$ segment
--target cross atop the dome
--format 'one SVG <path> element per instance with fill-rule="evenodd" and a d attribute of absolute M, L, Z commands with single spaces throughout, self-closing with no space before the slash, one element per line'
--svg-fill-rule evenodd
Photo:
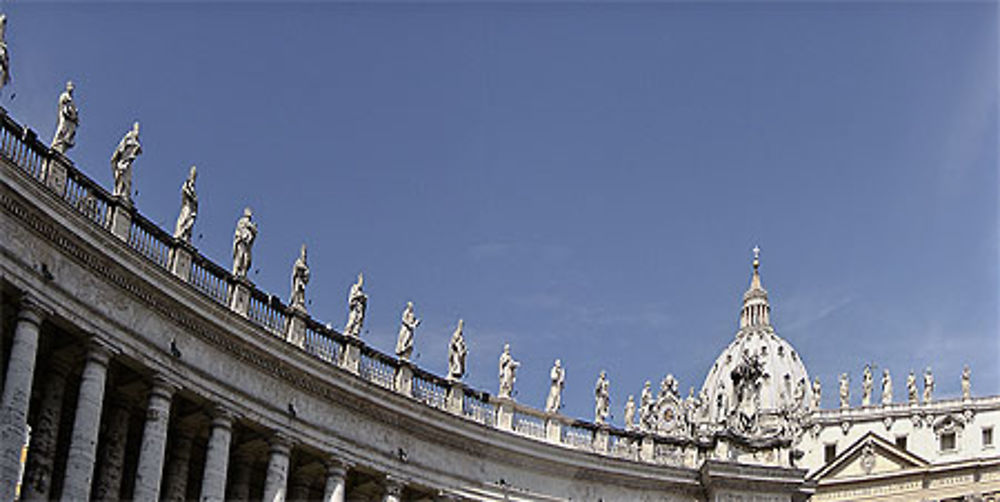
<path fill-rule="evenodd" d="M 753 266 L 755 270 L 759 267 L 759 258 L 760 250 L 759 246 L 755 245 L 755 246 L 752 251 L 753 251 L 754 255 Z"/>

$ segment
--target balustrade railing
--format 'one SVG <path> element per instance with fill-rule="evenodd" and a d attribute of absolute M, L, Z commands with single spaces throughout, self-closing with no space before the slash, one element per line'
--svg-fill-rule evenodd
<path fill-rule="evenodd" d="M 287 318 L 284 307 L 278 298 L 268 295 L 257 289 L 251 289 L 247 315 L 252 321 L 263 327 L 272 333 L 283 338 L 285 333 Z"/>
<path fill-rule="evenodd" d="M 48 160 L 48 149 L 35 137 L 34 133 L 16 123 L 9 116 L 3 115 L 2 120 L 2 128 L 0 128 L 0 152 L 6 158 L 11 161 L 37 180 L 44 181 L 45 167 Z"/>
<path fill-rule="evenodd" d="M 583 424 L 579 422 L 563 425 L 561 443 L 575 448 L 588 450 L 593 448 L 594 438 L 594 430 L 590 424 Z"/>
<path fill-rule="evenodd" d="M 343 342 L 337 339 L 332 335 L 330 330 L 311 319 L 307 321 L 305 333 L 304 348 L 306 352 L 328 363 L 336 365 L 340 359 L 343 349 Z"/>
<path fill-rule="evenodd" d="M 480 423 L 491 427 L 495 426 L 496 420 L 496 410 L 493 404 L 489 402 L 489 398 L 488 394 L 479 392 L 472 389 L 464 389 L 463 402 L 463 412 L 466 417 Z"/>
<path fill-rule="evenodd" d="M 360 365 L 360 374 L 362 378 L 385 388 L 393 389 L 396 362 L 390 357 L 380 353 L 366 346 L 362 346 Z"/>
<path fill-rule="evenodd" d="M 513 419 L 513 429 L 520 434 L 541 439 L 545 439 L 546 435 L 546 425 L 545 418 L 537 414 L 529 412 L 515 407 Z"/>
<path fill-rule="evenodd" d="M 413 376 L 412 392 L 413 398 L 430 406 L 441 409 L 446 409 L 447 405 L 448 386 L 444 380 L 432 374 L 417 370 Z"/>
<path fill-rule="evenodd" d="M 202 255 L 196 253 L 192 258 L 192 262 L 189 283 L 197 289 L 201 291 L 219 303 L 226 305 L 229 297 L 230 283 L 230 274 L 224 269 L 210 261 Z"/>
<path fill-rule="evenodd" d="M 64 199 L 75 209 L 86 217 L 102 227 L 108 227 L 110 223 L 111 196 L 102 188 L 81 174 L 74 168 L 67 169 L 66 189 L 63 195 Z"/>
<path fill-rule="evenodd" d="M 129 246 L 164 268 L 168 270 L 173 238 L 163 230 L 136 212 L 132 216 L 128 242 Z"/>

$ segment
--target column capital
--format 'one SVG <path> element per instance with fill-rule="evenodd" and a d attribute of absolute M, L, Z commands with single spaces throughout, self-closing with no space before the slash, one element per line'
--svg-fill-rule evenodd
<path fill-rule="evenodd" d="M 38 297 L 31 293 L 26 292 L 21 295 L 17 317 L 17 321 L 26 321 L 38 326 L 44 318 L 51 315 L 52 311 L 48 306 L 44 305 Z"/>
<path fill-rule="evenodd" d="M 347 471 L 353 468 L 353 464 L 344 459 L 339 454 L 333 453 L 335 454 L 330 454 L 324 462 L 326 468 L 327 476 L 336 477 L 342 479 L 346 477 Z"/>
<path fill-rule="evenodd" d="M 384 481 L 385 490 L 387 496 L 401 497 L 406 482 L 402 479 L 392 475 L 386 475 Z"/>
<path fill-rule="evenodd" d="M 269 441 L 269 451 L 272 453 L 279 453 L 287 456 L 290 453 L 292 445 L 292 441 L 289 436 L 281 432 L 274 432 Z"/>
<path fill-rule="evenodd" d="M 156 395 L 169 400 L 180 387 L 180 386 L 164 376 L 162 373 L 155 373 L 152 378 L 150 394 L 151 396 Z"/>
<path fill-rule="evenodd" d="M 94 337 L 90 337 L 87 344 L 87 352 L 85 358 L 88 362 L 92 361 L 97 363 L 106 368 L 112 356 L 112 351 L 110 346 Z"/>
<path fill-rule="evenodd" d="M 212 420 L 211 423 L 212 427 L 219 427 L 231 430 L 235 419 L 235 412 L 223 405 L 217 403 L 212 405 L 208 411 L 208 413 Z"/>

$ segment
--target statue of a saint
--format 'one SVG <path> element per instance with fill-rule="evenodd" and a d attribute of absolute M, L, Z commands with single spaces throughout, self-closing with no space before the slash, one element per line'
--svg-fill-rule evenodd
<path fill-rule="evenodd" d="M 121 197 L 127 202 L 131 202 L 132 170 L 132 164 L 138 155 L 142 153 L 142 149 L 139 140 L 139 123 L 135 122 L 132 128 L 123 137 L 111 158 L 111 162 L 115 183 L 113 194 L 114 196 Z"/>
<path fill-rule="evenodd" d="M 252 208 L 246 207 L 236 226 L 233 244 L 233 275 L 237 278 L 246 278 L 248 272 L 252 263 L 252 246 L 257 234 L 257 226 L 252 220 Z"/>
<path fill-rule="evenodd" d="M 626 403 L 624 413 L 625 429 L 630 431 L 635 429 L 635 423 L 634 423 L 636 407 L 635 401 L 633 395 L 629 395 L 628 399 Z"/>
<path fill-rule="evenodd" d="M 305 290 L 310 278 L 310 271 L 307 262 L 307 252 L 306 245 L 302 243 L 300 255 L 294 263 L 291 278 L 291 295 L 289 303 L 290 307 L 304 312 L 306 309 Z"/>
<path fill-rule="evenodd" d="M 651 383 L 648 379 L 644 384 L 644 386 L 640 396 L 640 420 L 639 424 L 640 430 L 646 431 L 652 429 L 652 418 L 654 414 L 654 408 L 655 404 L 653 400 L 651 389 Z"/>
<path fill-rule="evenodd" d="M 192 165 L 187 180 L 183 183 L 181 191 L 181 206 L 179 215 L 177 219 L 173 236 L 174 238 L 190 243 L 194 224 L 197 216 L 198 206 L 198 200 L 195 188 L 196 177 L 197 175 L 196 167 Z"/>
<path fill-rule="evenodd" d="M 609 415 L 610 398 L 609 397 L 609 383 L 606 377 L 606 372 L 602 370 L 595 386 L 595 424 L 601 425 L 605 424 Z"/>
<path fill-rule="evenodd" d="M 360 337 L 362 330 L 366 309 L 368 296 L 363 292 L 363 274 L 359 273 L 357 282 L 352 285 L 349 291 L 348 301 L 349 311 L 347 322 L 344 329 L 344 334 L 348 336 Z"/>
<path fill-rule="evenodd" d="M 932 399 L 932 395 L 934 387 L 934 378 L 930 367 L 927 367 L 925 371 L 924 378 L 923 401 L 925 403 L 930 403 Z"/>
<path fill-rule="evenodd" d="M 75 134 L 79 123 L 78 110 L 73 99 L 74 84 L 68 80 L 64 91 L 59 95 L 58 109 L 59 113 L 57 129 L 51 144 L 51 149 L 62 154 L 75 145 Z"/>
<path fill-rule="evenodd" d="M 850 407 L 849 400 L 849 378 L 847 373 L 842 373 L 839 378 L 839 391 L 840 405 L 841 409 L 846 409 Z"/>
<path fill-rule="evenodd" d="M 893 395 L 893 389 L 891 376 L 889 371 L 886 367 L 883 372 L 882 381 L 882 405 L 888 405 L 892 403 Z"/>
<path fill-rule="evenodd" d="M 504 349 L 499 359 L 499 388 L 498 397 L 503 398 L 511 398 L 514 384 L 516 377 L 516 370 L 520 363 L 511 356 L 509 344 L 505 344 Z"/>
<path fill-rule="evenodd" d="M 5 41 L 6 23 L 6 14 L 0 14 L 0 91 L 7 84 L 10 82 L 10 69 L 9 54 L 6 39 Z"/>
<path fill-rule="evenodd" d="M 397 356 L 404 361 L 408 361 L 413 352 L 414 344 L 414 332 L 416 328 L 420 323 L 420 319 L 417 319 L 414 313 L 413 301 L 408 301 L 406 306 L 403 310 L 400 329 L 398 334 L 397 343 L 395 351 Z"/>
<path fill-rule="evenodd" d="M 969 366 L 965 364 L 961 377 L 961 383 L 962 399 L 971 399 L 971 371 Z"/>
<path fill-rule="evenodd" d="M 467 350 L 463 335 L 464 321 L 460 318 L 449 344 L 449 366 L 448 379 L 454 381 L 461 380 L 465 374 Z"/>
<path fill-rule="evenodd" d="M 812 410 L 819 410 L 821 406 L 821 400 L 822 392 L 821 383 L 819 377 L 815 377 L 814 381 L 812 385 Z"/>
<path fill-rule="evenodd" d="M 871 406 L 871 398 L 873 390 L 873 378 L 871 366 L 872 365 L 866 364 L 863 372 L 862 383 L 862 406 Z"/>
<path fill-rule="evenodd" d="M 793 397 L 793 408 L 800 409 L 806 405 L 805 399 L 807 383 L 805 377 L 802 377 L 796 384 L 796 385 Z"/>
<path fill-rule="evenodd" d="M 911 370 L 907 378 L 907 383 L 908 401 L 910 405 L 919 403 L 918 390 L 916 380 L 915 373 Z"/>
<path fill-rule="evenodd" d="M 556 359 L 550 373 L 550 389 L 547 397 L 545 409 L 546 413 L 557 413 L 561 405 L 561 396 L 565 381 L 565 370 L 562 368 L 560 359 Z"/>

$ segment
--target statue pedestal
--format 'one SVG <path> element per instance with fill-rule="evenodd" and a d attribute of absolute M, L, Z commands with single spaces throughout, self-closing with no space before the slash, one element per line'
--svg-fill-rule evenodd
<path fill-rule="evenodd" d="M 502 430 L 513 431 L 513 425 L 514 407 L 513 400 L 509 398 L 495 398 L 496 418 L 496 424 L 497 428 Z"/>
<path fill-rule="evenodd" d="M 360 375 L 360 346 L 362 342 L 357 337 L 351 336 L 347 336 L 344 346 L 344 350 L 340 362 L 340 367 L 356 375 Z"/>
<path fill-rule="evenodd" d="M 561 443 L 562 439 L 562 421 L 554 413 L 548 415 L 546 419 L 546 440 L 553 443 Z"/>
<path fill-rule="evenodd" d="M 50 150 L 51 155 L 47 163 L 45 178 L 46 185 L 62 198 L 65 194 L 67 183 L 67 165 L 73 165 L 66 157 L 56 151 Z"/>
<path fill-rule="evenodd" d="M 187 283 L 190 279 L 192 260 L 194 249 L 190 243 L 179 239 L 174 239 L 174 246 L 171 251 L 169 260 L 171 273 Z"/>
<path fill-rule="evenodd" d="M 447 400 L 447 408 L 449 412 L 458 415 L 463 415 L 464 399 L 464 384 L 459 381 L 452 380 L 448 393 Z"/>
<path fill-rule="evenodd" d="M 249 303 L 251 284 L 247 278 L 236 278 L 230 292 L 229 306 L 231 310 L 245 317 L 248 315 Z"/>
<path fill-rule="evenodd" d="M 413 395 L 412 389 L 413 375 L 412 363 L 407 360 L 400 360 L 399 365 L 396 370 L 394 382 L 394 387 L 397 392 L 408 397 L 412 397 Z"/>
<path fill-rule="evenodd" d="M 639 454 L 641 460 L 649 462 L 653 461 L 655 454 L 655 444 L 654 439 L 650 436 L 646 435 L 642 437 Z"/>
<path fill-rule="evenodd" d="M 609 432 L 607 426 L 600 426 L 595 432 L 593 446 L 596 451 L 601 452 L 608 452 L 609 448 Z"/>
<path fill-rule="evenodd" d="M 289 314 L 285 334 L 285 338 L 287 342 L 300 348 L 304 348 L 305 334 L 307 314 L 305 310 L 300 307 L 291 307 Z"/>
<path fill-rule="evenodd" d="M 132 207 L 131 202 L 121 197 L 117 197 L 112 208 L 111 225 L 111 229 L 112 234 L 127 243 L 130 235 L 131 224 L 132 214 L 131 216 Z"/>

